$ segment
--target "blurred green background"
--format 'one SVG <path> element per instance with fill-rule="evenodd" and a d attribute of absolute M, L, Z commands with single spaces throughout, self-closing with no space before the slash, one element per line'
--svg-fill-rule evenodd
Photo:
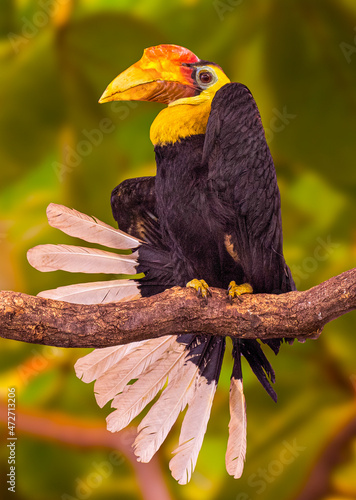
<path fill-rule="evenodd" d="M 200 57 L 220 64 L 231 79 L 248 85 L 257 100 L 276 167 L 282 199 L 285 253 L 299 289 L 306 289 L 356 265 L 356 5 L 354 0 L 117 0 L 1 0 L 0 15 L 0 288 L 35 294 L 44 289 L 86 280 L 81 276 L 59 272 L 42 274 L 29 267 L 25 251 L 40 243 L 77 243 L 47 225 L 45 210 L 50 202 L 62 203 L 111 223 L 110 192 L 124 178 L 155 174 L 153 148 L 149 141 L 149 128 L 160 107 L 152 103 L 100 105 L 96 102 L 107 85 L 117 74 L 140 58 L 144 48 L 161 43 L 183 44 Z M 355 312 L 328 325 L 319 340 L 282 347 L 280 356 L 271 360 L 277 374 L 278 405 L 269 399 L 245 365 L 244 375 L 248 414 L 248 442 L 246 468 L 238 482 L 226 475 L 224 461 L 227 438 L 230 359 L 226 358 L 205 439 L 191 484 L 181 487 L 169 475 L 168 462 L 180 434 L 176 424 L 152 465 L 138 465 L 128 450 L 132 432 L 114 436 L 103 430 L 109 407 L 101 410 L 95 404 L 92 385 L 85 385 L 74 376 L 73 363 L 85 350 L 55 349 L 0 340 L 0 476 L 1 498 L 32 500 L 67 499 L 248 500 L 252 499 L 347 500 L 356 499 L 356 359 Z M 17 483 L 15 495 L 7 491 L 6 411 L 7 387 L 17 387 Z M 111 455 L 113 448 L 119 452 L 120 460 Z"/>

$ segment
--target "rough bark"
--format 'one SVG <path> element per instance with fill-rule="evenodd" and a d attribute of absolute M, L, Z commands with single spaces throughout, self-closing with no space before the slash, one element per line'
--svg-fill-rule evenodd
<path fill-rule="evenodd" d="M 342 315 L 356 309 L 356 267 L 306 291 L 274 295 L 263 294 L 253 295 L 246 295 L 230 304 L 224 291 L 212 288 L 213 295 L 206 303 L 197 296 L 194 290 L 176 287 L 150 298 L 142 298 L 129 302 L 89 305 L 73 304 L 6 291 L 0 292 L 0 337 L 34 343 L 63 347 L 104 347 L 172 334 L 190 333 L 261 339 L 291 337 L 300 339 L 315 338 L 319 336 L 325 324 Z"/>

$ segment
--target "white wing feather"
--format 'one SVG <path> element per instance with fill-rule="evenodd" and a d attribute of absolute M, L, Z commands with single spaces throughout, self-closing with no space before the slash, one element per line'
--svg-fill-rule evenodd
<path fill-rule="evenodd" d="M 241 477 L 243 471 L 246 452 L 246 435 L 247 423 L 245 398 L 243 392 L 243 387 L 242 380 L 238 379 L 232 378 L 230 388 L 230 410 L 229 435 L 226 456 L 226 467 L 228 474 L 232 476 L 236 479 Z"/>
<path fill-rule="evenodd" d="M 130 381 L 139 377 L 149 366 L 162 357 L 176 339 L 174 336 L 165 336 L 155 339 L 150 339 L 136 347 L 137 348 L 124 357 L 119 364 L 113 366 L 97 379 L 94 386 L 94 390 L 98 405 L 102 407 L 110 400 L 123 391 L 125 387 Z"/>
<path fill-rule="evenodd" d="M 104 303 L 130 300 L 139 295 L 139 290 L 137 284 L 130 280 L 113 280 L 109 281 L 88 283 L 83 283 L 72 285 L 59 287 L 55 289 L 43 291 L 38 294 L 39 297 L 47 298 L 64 301 L 70 303 L 89 304 Z"/>
<path fill-rule="evenodd" d="M 128 425 L 144 408 L 157 394 L 163 387 L 167 380 L 168 375 L 174 377 L 184 362 L 185 351 L 185 345 L 175 342 L 167 352 L 166 356 L 153 365 L 144 373 L 139 378 L 134 384 L 126 386 L 121 394 L 115 397 L 112 403 L 112 407 L 118 408 L 107 417 L 107 427 L 109 431 L 114 432 L 119 431 Z"/>
<path fill-rule="evenodd" d="M 117 274 L 136 274 L 135 266 L 137 265 L 136 257 L 136 253 L 129 255 L 122 255 L 96 249 L 67 245 L 59 245 L 48 244 L 36 246 L 27 252 L 27 257 L 30 264 L 39 271 L 45 272 L 58 270 L 62 270 L 71 272 L 94 273 Z"/>
<path fill-rule="evenodd" d="M 195 390 L 188 404 L 188 409 L 185 415 L 183 422 L 179 439 L 179 447 L 173 452 L 175 455 L 171 460 L 169 466 L 173 477 L 177 480 L 179 484 L 186 484 L 190 481 L 193 470 L 194 471 L 199 453 L 201 448 L 209 419 L 217 384 L 213 380 L 210 384 L 205 377 L 197 375 L 195 382 Z"/>
<path fill-rule="evenodd" d="M 94 217 L 89 216 L 73 209 L 57 204 L 51 203 L 47 208 L 47 215 L 49 224 L 54 227 L 71 236 L 79 238 L 88 242 L 95 243 L 112 248 L 119 249 L 131 249 L 137 247 L 142 241 L 121 231 L 116 229 Z"/>

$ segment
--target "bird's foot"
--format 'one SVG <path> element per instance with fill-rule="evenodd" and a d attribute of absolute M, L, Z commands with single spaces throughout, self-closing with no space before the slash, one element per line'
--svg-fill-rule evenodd
<path fill-rule="evenodd" d="M 237 298 L 241 301 L 240 296 L 244 294 L 252 294 L 253 290 L 252 286 L 248 283 L 244 283 L 239 285 L 237 285 L 235 281 L 231 281 L 227 290 L 227 293 L 229 301 L 232 302 L 233 298 Z"/>
<path fill-rule="evenodd" d="M 212 294 L 210 289 L 208 285 L 204 280 L 194 279 L 186 283 L 186 287 L 195 289 L 196 290 L 199 297 L 201 297 L 207 302 L 209 294 L 211 296 Z"/>

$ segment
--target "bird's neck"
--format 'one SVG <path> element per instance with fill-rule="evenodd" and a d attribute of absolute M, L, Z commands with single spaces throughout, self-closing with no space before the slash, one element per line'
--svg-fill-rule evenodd
<path fill-rule="evenodd" d="M 152 124 L 150 131 L 150 139 L 154 146 L 159 145 L 159 146 L 176 142 L 182 139 L 192 136 L 205 133 L 208 120 L 211 108 L 211 101 L 206 101 L 198 105 L 186 104 L 182 104 L 165 108 L 160 112 Z"/>

